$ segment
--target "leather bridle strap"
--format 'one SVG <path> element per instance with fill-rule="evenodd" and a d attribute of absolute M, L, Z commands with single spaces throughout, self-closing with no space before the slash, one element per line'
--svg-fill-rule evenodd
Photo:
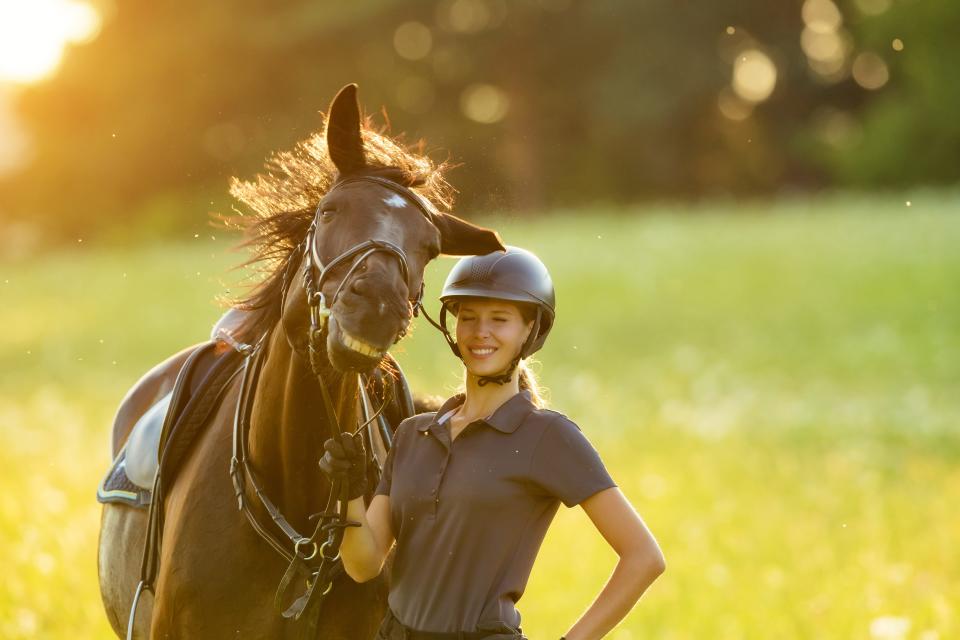
<path fill-rule="evenodd" d="M 304 286 L 310 318 L 310 328 L 308 338 L 309 360 L 314 373 L 319 376 L 320 366 L 319 355 L 322 350 L 321 336 L 334 304 L 350 278 L 369 256 L 376 252 L 385 252 L 397 258 L 404 281 L 409 285 L 409 266 L 404 251 L 394 243 L 380 239 L 369 239 L 348 249 L 324 264 L 316 245 L 316 234 L 321 213 L 319 204 L 304 241 Z M 361 182 L 372 183 L 385 188 L 399 195 L 418 209 L 431 224 L 435 224 L 435 215 L 425 198 L 406 187 L 383 177 L 362 175 L 344 178 L 334 183 L 328 194 L 345 185 Z M 322 291 L 324 281 L 335 268 L 349 262 L 352 264 L 342 278 L 331 300 L 327 301 Z M 414 318 L 418 315 L 423 306 L 424 284 L 422 280 L 416 296 L 409 300 Z M 395 343 L 405 335 L 402 331 L 396 338 Z"/>

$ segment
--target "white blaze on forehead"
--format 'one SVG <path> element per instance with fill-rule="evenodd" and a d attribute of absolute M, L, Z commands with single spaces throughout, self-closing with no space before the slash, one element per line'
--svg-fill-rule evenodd
<path fill-rule="evenodd" d="M 401 208 L 406 206 L 407 204 L 406 200 L 398 194 L 393 194 L 388 197 L 383 199 L 383 202 L 387 205 L 396 208 Z"/>

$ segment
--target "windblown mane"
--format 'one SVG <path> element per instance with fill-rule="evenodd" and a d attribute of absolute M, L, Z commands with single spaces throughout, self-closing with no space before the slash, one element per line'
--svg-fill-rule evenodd
<path fill-rule="evenodd" d="M 254 266 L 253 282 L 245 296 L 229 301 L 232 305 L 250 312 L 237 336 L 246 341 L 255 341 L 280 320 L 282 292 L 288 268 L 297 269 L 299 257 L 295 253 L 305 238 L 319 202 L 337 178 L 337 171 L 328 153 L 326 138 L 322 130 L 295 145 L 292 150 L 277 152 L 268 157 L 265 172 L 248 181 L 231 178 L 230 193 L 250 212 L 222 218 L 228 227 L 242 230 L 246 237 L 240 246 L 249 250 L 252 256 L 239 267 Z M 448 211 L 452 204 L 454 191 L 442 175 L 450 166 L 446 163 L 435 163 L 423 153 L 423 142 L 409 148 L 399 140 L 373 128 L 367 117 L 361 127 L 365 158 L 370 171 L 408 186 L 428 200 L 436 210 Z"/>

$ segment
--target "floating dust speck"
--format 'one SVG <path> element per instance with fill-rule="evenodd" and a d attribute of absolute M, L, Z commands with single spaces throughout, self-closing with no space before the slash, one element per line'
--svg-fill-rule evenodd
<path fill-rule="evenodd" d="M 905 202 L 905 206 L 910 207 L 912 206 L 912 202 L 908 200 L 908 201 Z"/>
<path fill-rule="evenodd" d="M 727 26 L 725 32 L 729 35 L 734 35 L 736 32 L 736 28 L 733 26 Z"/>

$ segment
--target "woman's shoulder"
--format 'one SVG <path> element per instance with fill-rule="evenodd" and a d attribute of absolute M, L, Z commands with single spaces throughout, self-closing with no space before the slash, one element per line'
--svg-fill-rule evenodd
<path fill-rule="evenodd" d="M 543 425 L 544 429 L 557 429 L 563 431 L 582 431 L 577 423 L 572 420 L 565 414 L 557 410 L 546 408 L 534 408 L 533 413 L 539 423 Z"/>

